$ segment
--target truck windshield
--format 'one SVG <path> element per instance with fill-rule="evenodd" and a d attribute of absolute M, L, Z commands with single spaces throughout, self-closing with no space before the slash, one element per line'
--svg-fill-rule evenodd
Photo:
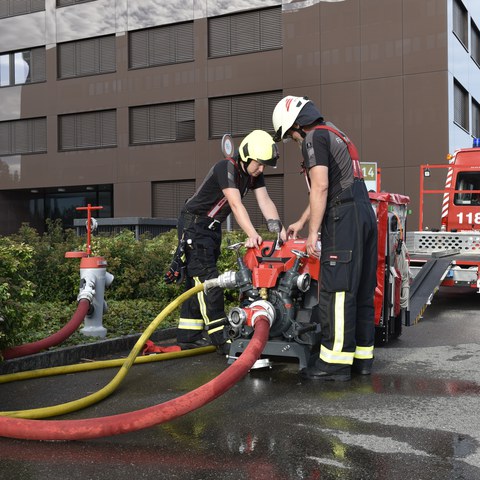
<path fill-rule="evenodd" d="M 457 176 L 455 190 L 462 190 L 462 193 L 455 193 L 454 198 L 454 205 L 480 205 L 480 172 L 459 172 Z M 477 193 L 471 193 L 471 191 L 475 191 L 476 189 Z"/>

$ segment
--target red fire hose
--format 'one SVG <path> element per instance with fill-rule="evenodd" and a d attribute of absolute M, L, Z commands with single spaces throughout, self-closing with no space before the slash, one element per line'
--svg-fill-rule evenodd
<path fill-rule="evenodd" d="M 99 418 L 78 420 L 35 420 L 5 417 L 0 417 L 0 436 L 20 439 L 39 440 L 81 440 L 116 435 L 146 428 L 172 420 L 201 407 L 223 394 L 245 376 L 262 353 L 269 336 L 270 324 L 266 316 L 259 315 L 256 319 L 254 334 L 247 347 L 240 357 L 229 367 L 213 380 L 184 395 L 161 404 L 132 412 Z"/>
<path fill-rule="evenodd" d="M 78 304 L 77 308 L 69 322 L 56 333 L 39 341 L 12 347 L 5 349 L 2 353 L 3 358 L 6 360 L 34 354 L 51 347 L 59 344 L 69 337 L 76 331 L 88 312 L 91 303 L 86 299 L 81 299 Z"/>

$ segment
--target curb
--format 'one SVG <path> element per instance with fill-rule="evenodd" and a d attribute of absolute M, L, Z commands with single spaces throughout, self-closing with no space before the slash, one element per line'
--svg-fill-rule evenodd
<path fill-rule="evenodd" d="M 131 350 L 142 334 L 133 334 L 127 336 L 111 339 L 102 340 L 93 343 L 55 349 L 50 351 L 46 351 L 36 354 L 4 361 L 0 363 L 0 374 L 8 374 L 26 371 L 74 364 L 86 359 L 90 360 L 94 360 L 122 352 L 127 352 Z M 156 331 L 151 335 L 150 340 L 155 341 L 162 341 L 176 338 L 176 328 L 168 328 Z"/>

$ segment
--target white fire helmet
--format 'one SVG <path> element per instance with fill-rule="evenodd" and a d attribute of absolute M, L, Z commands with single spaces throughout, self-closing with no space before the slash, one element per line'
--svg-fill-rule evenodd
<path fill-rule="evenodd" d="M 306 97 L 298 97 L 289 95 L 280 100 L 275 107 L 272 116 L 272 121 L 275 133 L 274 140 L 277 142 L 284 138 L 285 134 L 292 126 L 295 122 L 301 110 L 310 100 Z"/>

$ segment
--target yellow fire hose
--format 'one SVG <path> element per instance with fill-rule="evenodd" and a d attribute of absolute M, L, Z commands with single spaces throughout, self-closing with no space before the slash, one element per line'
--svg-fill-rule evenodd
<path fill-rule="evenodd" d="M 87 407 L 102 400 L 111 394 L 119 385 L 125 377 L 133 363 L 145 363 L 151 361 L 190 356 L 203 353 L 208 353 L 215 350 L 214 346 L 157 355 L 135 359 L 143 347 L 160 323 L 186 300 L 203 289 L 203 283 L 200 283 L 182 294 L 169 304 L 151 323 L 139 338 L 128 356 L 124 359 L 113 360 L 65 366 L 27 372 L 23 372 L 0 376 L 0 384 L 30 378 L 38 378 L 50 375 L 56 375 L 112 367 L 121 365 L 120 370 L 106 386 L 94 393 L 80 399 L 54 406 L 25 410 L 0 412 L 0 416 L 4 416 L 21 418 L 38 419 L 61 415 L 76 411 Z"/>
<path fill-rule="evenodd" d="M 17 381 L 41 378 L 51 376 L 97 370 L 122 366 L 126 359 L 123 358 L 109 360 L 95 361 L 64 366 L 46 368 L 2 375 L 0 377 L 0 384 L 10 383 Z M 216 348 L 213 346 L 208 346 L 185 350 L 137 357 L 133 362 L 135 365 L 186 357 L 213 352 Z M 4 414 L 0 412 L 0 416 Z"/>

